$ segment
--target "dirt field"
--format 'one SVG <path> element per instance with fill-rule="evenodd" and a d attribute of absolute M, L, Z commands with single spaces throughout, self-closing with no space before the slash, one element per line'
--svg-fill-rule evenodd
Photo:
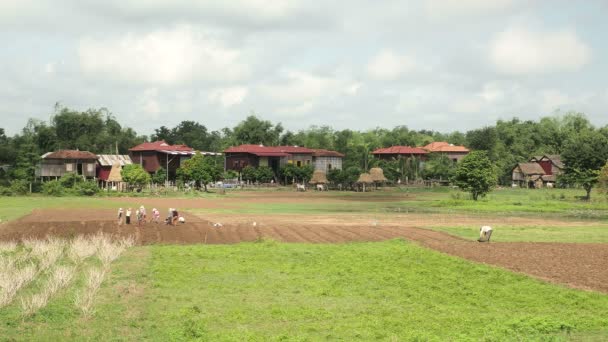
<path fill-rule="evenodd" d="M 32 214 L 13 222 L 0 226 L 0 240 L 16 240 L 26 237 L 43 237 L 47 235 L 69 237 L 79 234 L 93 234 L 99 231 L 124 236 L 133 235 L 139 245 L 162 243 L 181 244 L 201 243 L 214 244 L 228 244 L 267 238 L 284 242 L 315 243 L 340 243 L 358 241 L 379 241 L 397 238 L 404 238 L 441 252 L 479 262 L 498 266 L 546 280 L 578 288 L 600 291 L 608 293 L 608 274 L 605 270 L 605 263 L 608 258 L 608 244 L 540 243 L 497 243 L 483 244 L 466 240 L 443 233 L 415 227 L 417 217 L 405 217 L 379 221 L 363 216 L 313 216 L 275 215 L 271 217 L 258 215 L 206 215 L 207 220 L 192 214 L 184 214 L 188 223 L 174 227 L 161 224 L 148 223 L 140 227 L 133 224 L 120 226 L 109 218 L 116 214 L 109 210 L 35 210 Z M 212 225 L 220 221 L 222 226 L 218 228 Z"/>

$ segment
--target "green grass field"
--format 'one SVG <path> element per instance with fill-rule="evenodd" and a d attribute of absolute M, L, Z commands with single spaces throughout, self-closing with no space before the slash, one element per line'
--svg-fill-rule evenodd
<path fill-rule="evenodd" d="M 92 318 L 83 318 L 74 304 L 74 296 L 83 282 L 80 278 L 32 317 L 22 317 L 19 297 L 37 290 L 37 281 L 21 291 L 11 305 L 0 310 L 0 341 L 24 340 L 43 341 L 67 340 L 244 341 L 386 340 L 477 341 L 521 340 L 608 340 L 608 295 L 571 289 L 449 256 L 400 240 L 376 243 L 357 243 L 334 245 L 312 244 L 285 244 L 267 241 L 234 245 L 148 246 L 131 248 L 114 263 L 95 301 L 96 310 Z M 361 194 L 354 193 L 306 194 L 302 203 L 282 202 L 266 195 L 269 203 L 247 203 L 247 195 L 236 192 L 223 197 L 203 196 L 207 199 L 236 204 L 233 209 L 208 209 L 195 211 L 267 215 L 359 213 L 381 218 L 404 213 L 447 215 L 456 214 L 493 218 L 512 217 L 557 219 L 568 223 L 558 227 L 538 225 L 496 225 L 493 241 L 608 242 L 606 218 L 608 202 L 598 196 L 588 203 L 576 199 L 580 190 L 533 191 L 506 189 L 495 192 L 479 202 L 468 201 L 462 194 L 446 189 L 409 189 Z M 0 217 L 3 221 L 16 219 L 36 208 L 115 208 L 129 204 L 102 198 L 63 197 L 57 198 L 31 196 L 0 198 Z M 428 227 L 471 239 L 477 238 L 477 227 L 464 227 L 456 223 Z M 324 198 L 332 199 L 331 203 L 323 203 Z"/>
<path fill-rule="evenodd" d="M 112 273 L 97 298 L 97 311 L 91 319 L 81 319 L 71 300 L 74 291 L 69 290 L 32 318 L 22 319 L 14 307 L 0 312 L 0 337 L 9 340 L 154 340 L 158 341 L 185 340 L 253 341 L 374 340 L 561 340 L 590 336 L 608 339 L 608 296 L 563 288 L 491 267 L 478 265 L 425 249 L 403 241 L 396 240 L 380 243 L 362 243 L 342 245 L 310 245 L 267 242 L 242 244 L 234 246 L 158 246 L 133 248 L 112 266 Z"/>

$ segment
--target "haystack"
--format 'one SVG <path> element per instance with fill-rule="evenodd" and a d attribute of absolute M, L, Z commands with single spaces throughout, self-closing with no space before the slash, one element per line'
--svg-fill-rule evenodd
<path fill-rule="evenodd" d="M 111 169 L 110 173 L 108 177 L 107 182 L 122 182 L 121 170 L 122 170 L 120 163 L 114 163 Z"/>
<path fill-rule="evenodd" d="M 328 182 L 326 175 L 326 173 L 321 170 L 315 170 L 311 179 L 309 183 L 314 184 L 327 184 Z"/>
<path fill-rule="evenodd" d="M 368 184 L 370 184 L 374 182 L 370 174 L 368 173 L 362 173 L 357 181 L 357 183 Z"/>
<path fill-rule="evenodd" d="M 377 168 L 371 168 L 369 173 L 371 177 L 374 182 L 386 182 L 387 180 L 388 179 L 384 176 L 383 171 L 381 168 L 375 167 Z"/>

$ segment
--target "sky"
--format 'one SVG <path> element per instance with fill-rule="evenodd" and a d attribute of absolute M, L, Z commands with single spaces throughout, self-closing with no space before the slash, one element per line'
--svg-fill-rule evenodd
<path fill-rule="evenodd" d="M 608 0 L 567 1 L 563 0 L 449 0 L 385 1 L 235 0 L 226 1 L 174 0 L 0 0 L 0 125 L 11 135 L 19 132 L 30 118 L 48 121 L 57 102 L 76 111 L 103 107 L 109 109 L 122 125 L 132 127 L 140 134 L 149 134 L 162 125 L 172 127 L 184 120 L 196 120 L 211 129 L 233 126 L 252 113 L 293 131 L 326 124 L 336 129 L 366 129 L 404 125 L 414 129 L 430 129 L 442 132 L 465 131 L 515 117 L 525 120 L 574 111 L 584 112 L 594 125 L 608 125 L 608 44 L 604 44 L 608 30 Z"/>

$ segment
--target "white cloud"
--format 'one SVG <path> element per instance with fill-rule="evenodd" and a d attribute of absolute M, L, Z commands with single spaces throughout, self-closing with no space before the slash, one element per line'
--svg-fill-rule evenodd
<path fill-rule="evenodd" d="M 403 55 L 399 55 L 389 50 L 383 50 L 374 57 L 372 59 L 369 63 L 367 69 L 370 76 L 374 79 L 388 81 L 398 79 L 404 74 L 413 71 L 417 66 L 415 62 L 411 57 Z"/>
<path fill-rule="evenodd" d="M 225 47 L 222 43 L 188 26 L 183 26 L 170 30 L 163 30 L 142 34 L 130 33 L 118 38 L 107 38 L 103 39 L 87 38 L 81 40 L 79 48 L 80 67 L 85 74 L 95 78 L 108 78 L 129 83 L 137 82 L 164 85 L 172 85 L 195 80 L 218 82 L 216 81 L 243 79 L 248 73 L 248 68 L 241 60 L 239 51 Z"/>
<path fill-rule="evenodd" d="M 230 107 L 240 103 L 244 100 L 248 93 L 248 88 L 240 86 L 235 86 L 233 87 L 221 88 L 213 90 L 209 93 L 208 98 L 211 101 L 219 104 L 224 107 Z"/>
<path fill-rule="evenodd" d="M 435 18 L 443 18 L 451 16 L 467 16 L 472 15 L 485 14 L 500 11 L 513 6 L 516 1 L 514 0 L 427 0 L 426 3 L 427 16 Z"/>
<path fill-rule="evenodd" d="M 157 88 L 149 88 L 136 98 L 136 106 L 138 113 L 143 114 L 145 118 L 149 118 L 158 119 L 161 112 L 161 108 L 160 103 L 158 99 L 158 94 L 159 92 Z"/>
<path fill-rule="evenodd" d="M 499 33 L 494 39 L 490 46 L 490 58 L 496 69 L 503 73 L 514 74 L 539 73 L 562 71 L 577 71 L 590 61 L 591 55 L 591 49 L 571 30 L 549 31 L 538 31 L 522 28 L 514 27 Z"/>

